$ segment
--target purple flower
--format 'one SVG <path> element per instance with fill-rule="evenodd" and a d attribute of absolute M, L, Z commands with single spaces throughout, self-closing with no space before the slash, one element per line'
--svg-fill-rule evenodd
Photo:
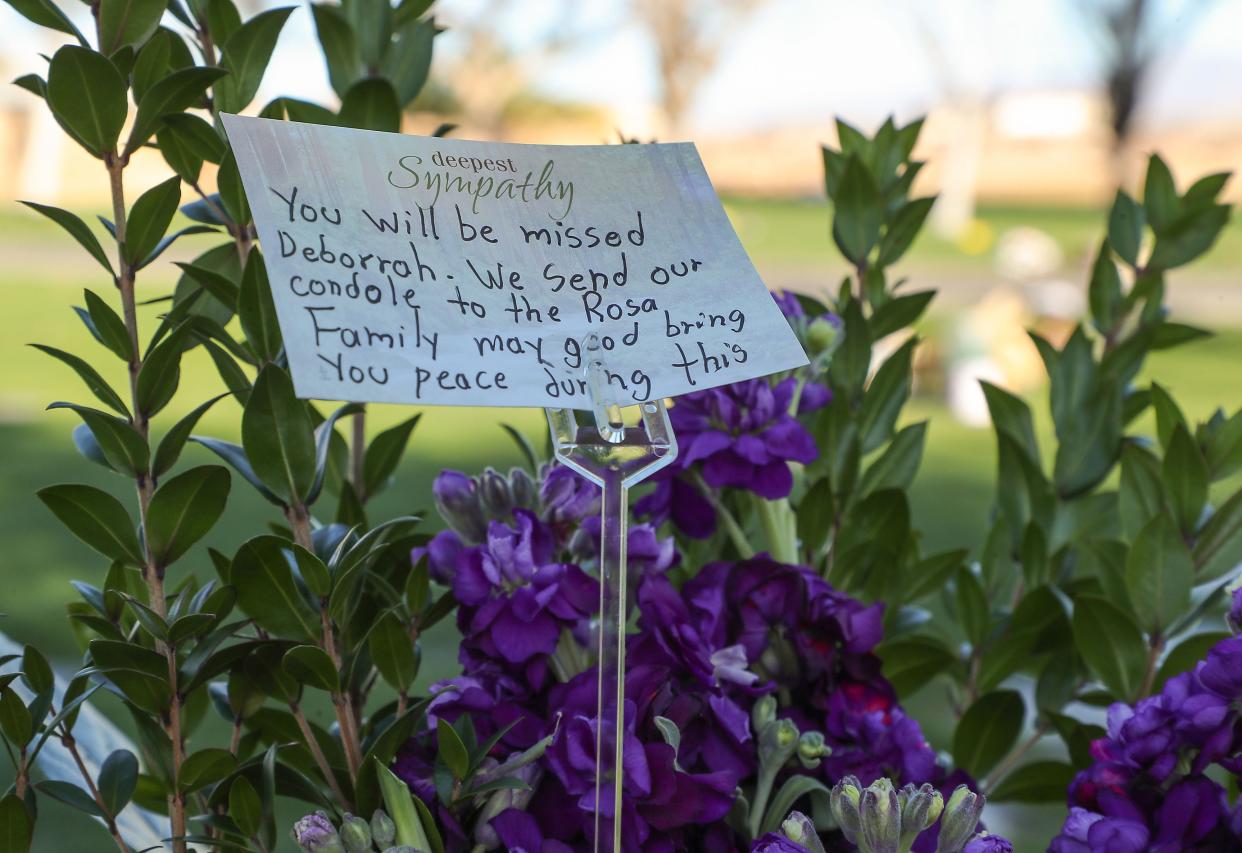
<path fill-rule="evenodd" d="M 807 848 L 777 833 L 768 833 L 754 841 L 749 849 L 751 853 L 809 853 Z"/>
<path fill-rule="evenodd" d="M 1002 837 L 983 833 L 969 840 L 963 849 L 963 853 L 1013 853 L 1014 849 L 1011 843 Z"/>
<path fill-rule="evenodd" d="M 601 491 L 599 487 L 565 465 L 551 463 L 543 468 L 539 490 L 539 517 L 553 526 L 569 525 L 573 526 L 592 516 L 598 516 L 600 509 Z"/>
<path fill-rule="evenodd" d="M 476 542 L 481 540 L 486 530 L 486 524 L 476 484 L 472 479 L 463 473 L 453 470 L 445 470 L 438 475 L 433 484 L 433 496 L 438 511 L 447 524 L 469 541 Z"/>
<path fill-rule="evenodd" d="M 560 841 L 545 838 L 535 818 L 529 813 L 515 809 L 509 809 L 491 819 L 491 825 L 506 850 L 512 853 L 572 853 L 572 848 Z"/>
<path fill-rule="evenodd" d="M 314 853 L 319 850 L 328 853 L 343 850 L 337 831 L 325 813 L 320 812 L 305 816 L 296 822 L 291 833 L 293 839 L 306 853 Z"/>

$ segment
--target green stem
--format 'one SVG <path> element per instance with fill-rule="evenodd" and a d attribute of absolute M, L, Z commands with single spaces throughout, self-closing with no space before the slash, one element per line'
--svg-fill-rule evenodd
<path fill-rule="evenodd" d="M 713 489 L 705 483 L 698 471 L 691 471 L 690 478 L 692 483 L 700 493 L 712 506 L 724 527 L 727 534 L 742 559 L 749 559 L 755 555 L 755 550 L 748 540 L 745 533 L 733 515 L 719 498 Z"/>
<path fill-rule="evenodd" d="M 755 496 L 755 506 L 766 536 L 769 552 L 774 559 L 782 563 L 796 564 L 799 558 L 796 535 L 791 524 L 793 514 L 787 499 L 771 501 Z"/>
<path fill-rule="evenodd" d="M 763 766 L 760 771 L 753 800 L 748 818 L 748 827 L 752 839 L 758 838 L 763 818 L 776 776 L 778 767 L 773 766 Z"/>

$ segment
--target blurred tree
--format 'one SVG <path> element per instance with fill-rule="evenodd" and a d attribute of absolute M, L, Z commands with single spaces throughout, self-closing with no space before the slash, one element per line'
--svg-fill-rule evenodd
<path fill-rule="evenodd" d="M 655 48 L 660 85 L 660 106 L 666 135 L 678 135 L 684 128 L 684 123 L 696 92 L 715 68 L 728 37 L 766 0 L 632 0 L 635 20 L 645 29 Z"/>
<path fill-rule="evenodd" d="M 1087 15 L 1093 30 L 1101 42 L 1103 61 L 1102 76 L 1109 109 L 1109 118 L 1112 141 L 1111 157 L 1116 182 L 1123 185 L 1132 185 L 1138 163 L 1131 150 L 1135 119 L 1146 92 L 1152 69 L 1162 54 L 1166 54 L 1179 38 L 1185 35 L 1199 16 L 1215 0 L 1184 0 L 1170 11 L 1152 0 L 1093 0 L 1077 6 Z"/>

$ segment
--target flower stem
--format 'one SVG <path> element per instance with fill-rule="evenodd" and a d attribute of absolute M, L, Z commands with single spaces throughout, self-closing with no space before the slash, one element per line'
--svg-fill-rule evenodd
<path fill-rule="evenodd" d="M 763 818 L 776 776 L 778 766 L 766 765 L 761 767 L 751 808 L 748 818 L 748 827 L 752 839 L 758 838 Z"/>
<path fill-rule="evenodd" d="M 788 564 L 795 564 L 799 562 L 796 534 L 793 524 L 794 517 L 787 499 L 771 501 L 755 496 L 755 506 L 766 536 L 769 552 L 775 560 Z"/>
<path fill-rule="evenodd" d="M 721 521 L 730 540 L 742 559 L 751 559 L 755 554 L 755 550 L 748 540 L 745 533 L 734 516 L 712 488 L 708 486 L 697 471 L 690 471 L 690 480 L 703 497 L 710 503 Z"/>

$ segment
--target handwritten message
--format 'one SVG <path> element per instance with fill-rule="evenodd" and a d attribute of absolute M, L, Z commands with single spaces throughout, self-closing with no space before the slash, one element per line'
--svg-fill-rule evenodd
<path fill-rule="evenodd" d="M 622 404 L 672 396 L 798 367 L 808 360 L 734 234 L 692 144 L 556 146 L 481 143 L 384 133 L 225 115 L 224 119 L 255 219 L 297 393 L 305 398 L 424 404 L 589 407 L 583 341 L 597 336 L 611 393 Z"/>

